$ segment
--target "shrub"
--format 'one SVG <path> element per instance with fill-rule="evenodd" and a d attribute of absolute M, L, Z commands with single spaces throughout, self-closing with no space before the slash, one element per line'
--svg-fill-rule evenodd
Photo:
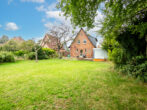
<path fill-rule="evenodd" d="M 28 59 L 33 60 L 35 59 L 35 52 L 31 52 L 27 54 Z"/>
<path fill-rule="evenodd" d="M 145 57 L 141 56 L 137 56 L 135 57 L 134 57 L 130 60 L 126 63 L 128 64 L 122 66 L 121 71 L 123 73 L 134 77 L 143 80 L 141 81 L 147 82 L 147 61 Z"/>
<path fill-rule="evenodd" d="M 121 48 L 114 48 L 111 52 L 110 50 L 108 51 L 109 59 L 110 60 L 114 62 L 116 66 L 120 66 L 126 63 L 127 59 L 128 60 L 125 50 Z"/>
<path fill-rule="evenodd" d="M 49 48 L 42 48 L 43 53 L 49 58 L 53 57 L 54 54 L 55 56 L 55 51 Z"/>
<path fill-rule="evenodd" d="M 4 54 L 3 56 L 1 52 L 0 55 L 0 63 L 2 63 L 4 59 Z"/>
<path fill-rule="evenodd" d="M 0 63 L 7 62 L 14 62 L 15 60 L 14 55 L 10 52 L 0 52 Z"/>
<path fill-rule="evenodd" d="M 54 50 L 47 48 L 40 48 L 38 51 L 38 59 L 48 59 L 53 57 L 56 56 L 56 52 Z M 28 53 L 27 57 L 28 55 L 28 59 L 33 60 L 35 59 L 35 52 L 31 52 L 29 53 Z"/>
<path fill-rule="evenodd" d="M 41 48 L 40 50 L 39 48 L 38 55 L 38 59 L 48 59 L 53 57 L 54 55 L 55 57 L 55 51 L 51 49 L 47 48 Z"/>
<path fill-rule="evenodd" d="M 21 50 L 19 50 L 13 53 L 17 56 L 24 56 L 25 52 L 26 53 L 28 52 Z"/>

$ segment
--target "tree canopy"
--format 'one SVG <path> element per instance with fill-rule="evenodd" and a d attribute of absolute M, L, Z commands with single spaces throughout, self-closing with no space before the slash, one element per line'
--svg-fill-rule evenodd
<path fill-rule="evenodd" d="M 147 9 L 147 1 L 145 0 L 60 0 L 60 1 L 58 4 L 58 8 L 61 8 L 62 11 L 66 17 L 71 17 L 71 20 L 74 25 L 82 27 L 86 27 L 90 28 L 94 27 L 95 17 L 97 16 L 97 12 L 98 10 L 102 12 L 104 14 L 103 27 L 100 31 L 104 33 L 103 34 L 108 31 L 109 32 L 113 30 L 113 29 L 115 30 L 130 23 L 133 20 L 138 19 L 138 16 L 135 15 L 142 15 L 139 17 L 142 17 L 143 16 L 142 11 Z M 147 24 L 140 24 L 142 25 L 147 27 Z M 146 29 L 142 29 L 142 32 L 146 31 L 144 30 Z M 100 5 L 104 5 L 103 7 Z M 136 28 L 138 28 L 137 26 Z"/>

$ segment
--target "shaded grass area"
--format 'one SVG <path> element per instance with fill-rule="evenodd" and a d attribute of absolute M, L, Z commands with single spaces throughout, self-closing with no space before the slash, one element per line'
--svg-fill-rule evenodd
<path fill-rule="evenodd" d="M 33 61 L 22 61 L 11 63 L 0 64 L 0 110 L 109 110 L 143 110 L 147 109 L 147 85 L 136 81 L 125 76 L 122 76 L 112 70 L 112 63 L 102 62 L 78 61 L 51 59 L 53 60 L 42 60 L 37 63 Z"/>

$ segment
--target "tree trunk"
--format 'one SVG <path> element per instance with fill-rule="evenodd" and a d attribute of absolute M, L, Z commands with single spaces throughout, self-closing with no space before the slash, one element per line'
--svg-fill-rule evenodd
<path fill-rule="evenodd" d="M 146 59 L 147 57 L 147 35 L 145 36 L 146 46 Z"/>
<path fill-rule="evenodd" d="M 61 59 L 61 54 L 59 49 L 58 52 L 58 58 Z"/>
<path fill-rule="evenodd" d="M 36 64 L 38 61 L 38 53 L 36 49 L 35 51 L 35 58 Z"/>

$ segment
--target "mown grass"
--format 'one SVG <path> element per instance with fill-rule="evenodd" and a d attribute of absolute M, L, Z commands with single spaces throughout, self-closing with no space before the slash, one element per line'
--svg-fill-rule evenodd
<path fill-rule="evenodd" d="M 111 63 L 103 62 L 78 61 L 61 60 L 55 59 L 50 60 L 42 60 L 37 63 L 33 61 L 19 61 L 14 63 L 10 63 L 0 64 L 0 110 L 143 110 L 147 109 L 147 85 L 136 81 L 125 76 L 120 75 L 112 71 Z"/>

